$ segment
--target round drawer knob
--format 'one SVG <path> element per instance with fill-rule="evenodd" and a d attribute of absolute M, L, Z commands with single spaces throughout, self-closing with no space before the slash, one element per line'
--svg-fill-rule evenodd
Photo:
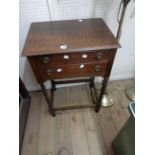
<path fill-rule="evenodd" d="M 99 72 L 101 67 L 99 66 L 101 65 L 96 65 L 95 67 L 95 71 L 98 72 Z"/>
<path fill-rule="evenodd" d="M 51 75 L 52 71 L 52 69 L 47 69 L 46 73 L 47 71 L 47 75 Z"/>
<path fill-rule="evenodd" d="M 48 56 L 47 56 L 43 57 L 42 63 L 43 62 L 45 64 L 49 63 L 50 59 Z"/>
<path fill-rule="evenodd" d="M 102 53 L 100 52 L 99 51 L 96 55 L 97 60 L 98 59 L 101 59 L 102 57 Z"/>

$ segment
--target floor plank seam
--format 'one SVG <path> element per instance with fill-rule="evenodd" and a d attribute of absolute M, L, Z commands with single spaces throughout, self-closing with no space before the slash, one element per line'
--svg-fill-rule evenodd
<path fill-rule="evenodd" d="M 39 133 L 38 135 L 38 146 L 37 155 L 39 155 L 39 150 L 40 142 L 39 138 L 40 140 L 40 135 Z M 43 97 L 41 94 L 40 101 L 40 114 L 41 112 L 42 108 L 41 110 L 42 105 L 42 101 Z M 40 122 L 39 120 L 39 132 L 40 134 L 41 127 L 41 114 L 39 117 Z"/>
<path fill-rule="evenodd" d="M 81 113 L 82 113 L 82 120 L 84 125 L 84 129 L 86 137 L 88 147 L 89 151 L 89 154 L 91 155 L 90 147 L 88 141 L 88 136 L 86 131 L 86 127 L 84 121 L 84 119 L 83 116 L 84 118 L 83 114 L 83 109 Z"/>
<path fill-rule="evenodd" d="M 40 102 L 40 114 L 42 113 L 42 104 L 46 104 L 44 102 L 44 97 L 41 93 Z M 41 116 L 43 115 L 40 115 L 40 121 L 39 126 L 39 133 L 42 133 L 41 132 Z M 40 145 L 40 134 L 38 136 L 38 148 Z M 39 147 L 37 151 L 39 153 L 36 155 L 40 155 L 39 152 Z"/>
<path fill-rule="evenodd" d="M 69 130 L 69 134 L 71 141 L 71 148 L 72 154 L 70 155 L 74 155 L 73 149 L 73 145 L 71 131 L 71 126 L 69 116 L 70 118 L 69 113 L 68 111 L 64 111 L 64 114 L 66 114 L 68 119 Z M 67 88 L 64 88 L 63 91 L 63 95 L 65 91 L 66 93 L 66 95 L 64 95 L 65 97 L 64 101 L 68 104 L 68 102 L 67 93 L 68 95 L 67 91 L 68 93 Z"/>
<path fill-rule="evenodd" d="M 114 120 L 112 114 L 111 110 L 109 108 L 109 112 L 113 122 L 115 128 L 118 133 L 118 130 Z"/>
<path fill-rule="evenodd" d="M 48 106 L 46 102 L 42 93 L 38 92 L 31 94 L 33 100 L 32 101 L 29 112 L 28 117 L 24 140 L 23 142 L 22 155 L 44 155 L 49 153 L 49 151 L 53 151 L 54 155 L 58 155 L 57 153 L 61 152 L 61 154 L 72 155 L 79 155 L 77 154 L 86 155 L 114 155 L 113 153 L 112 142 L 121 128 L 121 127 L 128 119 L 130 114 L 128 110 L 128 104 L 130 101 L 125 94 L 124 90 L 127 85 L 133 85 L 132 81 L 127 80 L 125 81 L 114 81 L 108 84 L 110 88 L 117 88 L 120 93 L 120 100 L 111 107 L 106 108 L 102 108 L 99 113 L 95 113 L 93 109 L 81 109 L 77 110 L 61 111 L 54 119 L 48 111 Z M 83 105 L 87 103 L 92 104 L 91 96 L 89 90 L 89 84 L 84 84 L 86 85 L 72 87 L 72 89 L 68 88 L 62 88 L 57 90 L 55 96 L 55 101 L 56 105 L 71 105 L 79 104 Z M 75 125 L 72 119 L 72 115 L 77 121 Z M 31 134 L 33 134 L 33 141 L 29 144 L 30 142 Z M 63 150 L 59 151 L 59 148 L 65 148 L 70 151 Z M 62 133 L 58 131 L 61 131 L 57 128 L 60 127 Z M 57 122 L 62 124 L 57 125 L 56 121 Z M 61 119 L 61 123 L 57 117 Z M 61 133 L 61 136 L 58 134 Z"/>
<path fill-rule="evenodd" d="M 96 115 L 97 122 L 101 131 L 102 138 L 105 145 L 105 143 L 105 141 L 103 133 L 102 128 L 98 119 Z M 108 151 L 106 147 L 107 146 L 105 146 L 105 150 L 107 155 L 108 155 Z"/>
<path fill-rule="evenodd" d="M 95 121 L 95 124 L 98 125 L 98 129 L 96 130 L 101 130 L 97 132 L 100 132 L 102 137 L 101 137 L 103 141 L 104 144 L 105 144 L 105 142 L 103 134 L 101 128 L 99 124 L 99 122 L 97 118 L 97 113 L 94 112 L 96 111 L 92 111 L 96 114 L 94 114 L 95 118 L 94 117 Z M 93 104 L 92 101 L 91 97 L 90 92 L 87 91 L 88 101 L 92 104 Z M 105 155 L 109 154 L 107 152 L 107 150 L 105 146 L 105 145 L 104 146 L 105 152 L 106 154 Z M 86 85 L 85 88 L 85 90 L 88 90 L 88 85 Z M 103 148 L 102 150 L 102 154 L 104 155 Z M 100 141 L 101 141 L 101 140 L 100 139 Z"/>
<path fill-rule="evenodd" d="M 73 148 L 73 144 L 72 139 L 71 137 L 71 141 L 72 151 L 72 155 L 74 155 Z M 68 113 L 69 125 L 70 127 L 70 122 L 69 115 Z M 70 138 L 71 136 L 71 129 L 70 131 Z"/>
<path fill-rule="evenodd" d="M 80 111 L 82 119 L 84 130 L 84 131 L 86 138 L 87 146 L 89 151 L 89 155 L 91 155 L 91 152 L 88 140 L 88 137 L 85 124 L 84 120 L 83 111 L 85 110 L 81 109 Z M 82 94 L 78 94 L 80 104 L 81 102 L 82 104 L 81 95 L 84 95 Z M 81 89 L 83 87 L 78 87 Z M 82 90 L 81 91 L 82 93 Z M 87 109 L 86 108 L 86 110 L 87 110 Z"/>

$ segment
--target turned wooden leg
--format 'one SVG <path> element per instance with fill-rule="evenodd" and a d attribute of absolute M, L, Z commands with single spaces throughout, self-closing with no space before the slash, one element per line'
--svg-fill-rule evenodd
<path fill-rule="evenodd" d="M 91 77 L 90 80 L 89 87 L 92 88 L 94 87 L 94 77 Z"/>
<path fill-rule="evenodd" d="M 116 50 L 114 51 L 113 52 L 111 56 L 111 58 L 107 67 L 106 72 L 104 76 L 104 81 L 103 79 L 101 90 L 98 98 L 97 101 L 95 108 L 95 111 L 98 112 L 100 110 L 101 106 L 101 104 L 102 98 L 105 92 L 108 82 L 112 67 L 114 59 L 116 54 Z"/>
<path fill-rule="evenodd" d="M 101 108 L 101 104 L 102 98 L 105 92 L 108 82 L 109 78 L 104 78 L 104 81 L 103 79 L 102 85 L 99 96 L 97 100 L 97 102 L 95 107 L 95 111 L 98 112 L 99 112 L 100 108 Z"/>
<path fill-rule="evenodd" d="M 97 93 L 96 90 L 94 82 L 95 77 L 91 77 L 90 79 L 89 88 L 90 86 L 90 91 L 93 103 L 96 104 Z"/>
<path fill-rule="evenodd" d="M 51 89 L 55 91 L 56 90 L 55 81 L 53 80 L 51 80 Z"/>
<path fill-rule="evenodd" d="M 54 91 L 56 90 L 55 83 L 52 79 L 51 81 L 51 106 L 54 110 L 54 101 L 53 103 L 54 99 Z"/>
<path fill-rule="evenodd" d="M 50 112 L 52 116 L 55 116 L 55 111 L 53 107 L 53 100 L 50 101 L 47 91 L 46 91 L 44 83 L 41 83 L 40 85 L 45 98 L 49 108 Z"/>

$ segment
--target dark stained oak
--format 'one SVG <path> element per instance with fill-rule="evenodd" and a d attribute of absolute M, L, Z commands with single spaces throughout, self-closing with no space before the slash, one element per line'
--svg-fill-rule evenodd
<path fill-rule="evenodd" d="M 37 65 L 42 65 L 46 66 L 51 65 L 57 64 L 55 65 L 62 64 L 76 63 L 80 62 L 83 63 L 87 62 L 91 62 L 98 61 L 96 62 L 106 61 L 110 59 L 111 58 L 111 54 L 112 50 L 99 50 L 95 51 L 85 51 L 70 53 L 59 54 L 55 54 L 40 56 L 35 56 L 34 58 L 35 60 L 33 61 L 36 61 Z"/>
<path fill-rule="evenodd" d="M 46 22 L 32 23 L 29 31 L 23 51 L 22 55 L 28 56 L 37 55 L 53 54 L 60 53 L 73 52 L 91 50 L 108 49 L 115 48 L 119 48 L 120 46 L 116 39 L 107 26 L 101 18 L 94 18 L 90 19 L 84 19 L 81 23 L 77 20 L 70 20 L 60 21 Z M 63 44 L 67 44 L 68 49 L 62 50 L 59 47 Z"/>
<path fill-rule="evenodd" d="M 68 77 L 84 77 L 92 75 L 93 76 L 104 76 L 106 71 L 107 65 L 107 63 L 77 63 L 79 64 L 74 64 L 60 65 L 52 67 L 39 67 L 40 74 L 42 78 L 44 81 L 52 79 L 60 79 Z M 84 68 L 79 68 L 82 67 Z"/>
<path fill-rule="evenodd" d="M 91 80 L 84 79 L 90 83 L 91 93 L 94 88 L 94 76 L 100 76 L 104 77 L 99 97 L 94 102 L 95 105 L 89 106 L 71 106 L 69 109 L 85 108 L 90 107 L 95 107 L 95 111 L 97 112 L 100 110 L 102 97 L 105 92 L 111 71 L 117 49 L 120 45 L 117 40 L 104 22 L 101 18 L 92 18 L 90 19 L 84 19 L 81 23 L 77 20 L 55 21 L 46 22 L 32 23 L 26 40 L 22 55 L 27 56 L 35 75 L 37 80 L 41 87 L 43 93 L 48 104 L 50 112 L 55 117 L 55 111 L 62 110 L 67 110 L 68 107 L 55 108 L 53 103 L 54 93 L 57 84 L 61 84 L 61 82 L 54 81 L 60 79 L 83 77 L 90 77 Z M 51 80 L 51 98 L 49 98 L 48 94 L 44 85 L 44 81 Z M 64 83 L 81 82 L 81 80 L 68 80 Z M 60 45 L 65 45 L 62 49 Z"/>

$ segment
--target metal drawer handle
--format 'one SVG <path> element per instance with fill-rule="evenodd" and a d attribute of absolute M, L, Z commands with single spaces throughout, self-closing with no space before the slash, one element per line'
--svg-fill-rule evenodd
<path fill-rule="evenodd" d="M 59 68 L 55 71 L 60 72 L 62 72 L 62 70 L 63 69 Z"/>
<path fill-rule="evenodd" d="M 69 59 L 69 55 L 64 55 L 63 58 L 65 59 Z"/>
<path fill-rule="evenodd" d="M 46 56 L 42 58 L 44 59 L 41 61 L 45 64 L 49 63 L 50 61 L 50 57 Z"/>
<path fill-rule="evenodd" d="M 84 68 L 85 66 L 86 65 L 82 64 L 80 65 L 80 69 Z"/>
<path fill-rule="evenodd" d="M 46 73 L 47 71 L 47 75 L 51 75 L 52 71 L 52 69 L 47 69 Z"/>
<path fill-rule="evenodd" d="M 101 67 L 100 65 L 96 65 L 95 67 L 95 71 L 98 72 L 100 71 Z"/>
<path fill-rule="evenodd" d="M 96 55 L 97 60 L 98 59 L 101 59 L 102 57 L 102 53 L 100 52 L 99 51 Z"/>
<path fill-rule="evenodd" d="M 59 49 L 60 48 L 61 49 L 67 49 L 67 45 L 66 44 L 60 45 Z"/>
<path fill-rule="evenodd" d="M 88 55 L 86 54 L 82 54 L 82 58 L 87 59 Z"/>

